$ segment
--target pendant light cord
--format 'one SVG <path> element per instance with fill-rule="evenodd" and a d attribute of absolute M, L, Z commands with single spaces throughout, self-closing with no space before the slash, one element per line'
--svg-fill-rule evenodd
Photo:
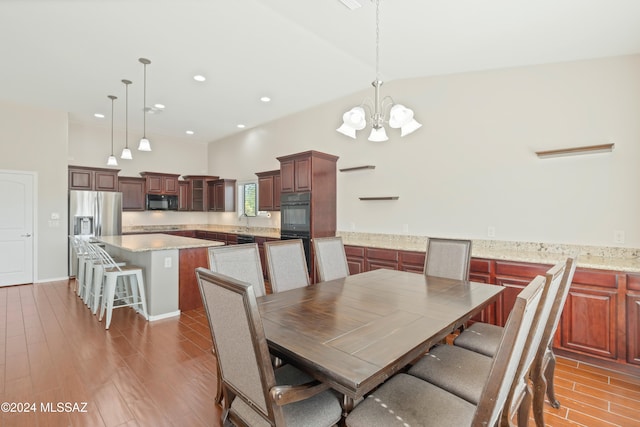
<path fill-rule="evenodd" d="M 113 157 L 113 148 L 114 130 L 114 100 L 116 99 L 115 97 L 111 97 L 112 104 L 111 119 L 111 154 Z"/>
<path fill-rule="evenodd" d="M 144 67 L 144 71 L 143 90 L 143 138 L 146 138 L 146 68 L 147 64 L 143 63 Z"/>
<path fill-rule="evenodd" d="M 380 36 L 379 25 L 379 6 L 380 0 L 376 0 L 376 66 L 376 81 L 380 81 L 379 70 L 379 40 Z"/>

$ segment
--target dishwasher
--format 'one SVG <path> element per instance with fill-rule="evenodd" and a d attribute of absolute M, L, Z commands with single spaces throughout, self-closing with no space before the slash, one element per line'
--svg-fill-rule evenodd
<path fill-rule="evenodd" d="M 254 236 L 250 235 L 245 235 L 239 234 L 241 235 L 237 235 L 237 244 L 239 244 L 254 243 L 255 241 Z"/>

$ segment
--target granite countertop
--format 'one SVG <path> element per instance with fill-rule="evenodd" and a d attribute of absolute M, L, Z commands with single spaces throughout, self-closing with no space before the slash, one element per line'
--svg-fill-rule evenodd
<path fill-rule="evenodd" d="M 157 233 L 181 231 L 191 231 L 189 230 L 227 233 L 231 234 L 248 235 L 259 237 L 273 238 L 280 239 L 280 230 L 275 228 L 253 227 L 247 227 L 235 225 L 219 225 L 199 224 L 197 225 L 171 225 L 149 226 L 133 226 L 123 227 L 123 233 L 146 233 L 153 232 Z"/>
<path fill-rule="evenodd" d="M 222 242 L 185 237 L 158 233 L 159 234 L 137 234 L 109 236 L 101 236 L 96 238 L 97 241 L 132 252 L 142 252 L 160 250 L 185 249 L 225 245 Z"/>

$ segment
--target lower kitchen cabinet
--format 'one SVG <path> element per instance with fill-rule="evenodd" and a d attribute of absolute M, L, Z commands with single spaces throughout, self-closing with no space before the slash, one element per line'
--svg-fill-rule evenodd
<path fill-rule="evenodd" d="M 640 275 L 632 274 L 626 275 L 627 283 L 626 303 L 627 319 L 627 327 L 626 331 L 627 341 L 627 362 L 631 364 L 640 365 Z"/>
<path fill-rule="evenodd" d="M 369 248 L 365 248 L 365 271 L 368 271 L 378 269 L 384 269 L 399 270 L 398 258 L 399 259 L 398 251 L 389 249 Z"/>
<path fill-rule="evenodd" d="M 345 252 L 350 275 L 357 274 L 361 273 L 365 271 L 365 248 L 358 246 L 349 246 L 345 245 Z"/>

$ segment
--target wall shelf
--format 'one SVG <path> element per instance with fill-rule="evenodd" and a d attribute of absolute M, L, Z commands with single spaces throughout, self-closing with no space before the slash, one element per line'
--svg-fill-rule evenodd
<path fill-rule="evenodd" d="M 399 198 L 399 196 L 384 196 L 380 197 L 359 197 L 360 200 L 363 201 L 384 200 L 398 200 Z"/>
<path fill-rule="evenodd" d="M 614 143 L 607 143 L 609 144 L 604 144 L 569 148 L 552 150 L 541 151 L 537 151 L 536 154 L 539 158 L 547 158 L 578 155 L 587 154 L 609 152 L 613 151 Z"/>
<path fill-rule="evenodd" d="M 375 169 L 375 166 L 373 165 L 366 165 L 362 166 L 358 166 L 346 168 L 339 169 L 341 173 L 342 172 L 349 172 L 354 171 L 371 169 Z"/>

